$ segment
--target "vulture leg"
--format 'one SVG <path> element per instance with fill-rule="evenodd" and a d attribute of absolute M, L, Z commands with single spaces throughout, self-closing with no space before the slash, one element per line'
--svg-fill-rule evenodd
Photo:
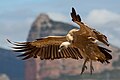
<path fill-rule="evenodd" d="M 85 59 L 85 60 L 82 67 L 81 76 L 85 70 L 86 69 L 87 69 L 86 63 L 88 60 L 89 59 Z"/>
<path fill-rule="evenodd" d="M 91 72 L 91 75 L 94 70 L 94 68 L 92 64 L 92 60 L 90 60 L 90 74 Z"/>

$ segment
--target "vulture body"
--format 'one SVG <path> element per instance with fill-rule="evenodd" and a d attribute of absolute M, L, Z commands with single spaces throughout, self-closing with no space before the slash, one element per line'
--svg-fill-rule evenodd
<path fill-rule="evenodd" d="M 109 46 L 109 44 L 106 36 L 99 32 L 94 29 L 91 28 L 86 25 L 82 22 L 80 17 L 76 12 L 74 8 L 72 8 L 71 17 L 72 17 L 72 21 L 79 25 L 80 27 L 80 29 L 74 29 L 70 30 L 66 36 L 49 36 L 45 38 L 41 38 L 34 41 L 28 42 L 11 42 L 9 39 L 8 42 L 16 46 L 12 47 L 15 52 L 25 52 L 17 56 L 20 57 L 24 57 L 21 59 L 25 60 L 34 57 L 32 58 L 37 58 L 38 56 L 41 60 L 45 59 L 47 60 L 52 59 L 50 60 L 65 58 L 82 59 L 86 60 L 84 61 L 82 69 L 81 74 L 83 73 L 86 68 L 87 70 L 86 62 L 90 61 L 90 70 L 91 74 L 94 69 L 92 65 L 92 61 L 97 61 L 103 63 L 109 63 L 109 60 L 113 58 L 112 57 L 110 53 L 112 51 L 108 49 L 103 47 L 99 46 L 99 44 L 97 44 L 97 41 L 99 41 L 103 43 L 108 46 Z"/>

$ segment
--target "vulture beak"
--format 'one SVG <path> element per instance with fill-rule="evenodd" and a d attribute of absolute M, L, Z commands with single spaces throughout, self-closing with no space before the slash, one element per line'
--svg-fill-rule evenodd
<path fill-rule="evenodd" d="M 69 47 L 71 43 L 67 41 L 62 43 L 61 44 L 59 48 L 58 52 L 61 52 L 62 49 L 65 49 Z"/>
<path fill-rule="evenodd" d="M 65 46 L 60 46 L 58 52 L 62 52 L 61 51 L 64 47 Z"/>

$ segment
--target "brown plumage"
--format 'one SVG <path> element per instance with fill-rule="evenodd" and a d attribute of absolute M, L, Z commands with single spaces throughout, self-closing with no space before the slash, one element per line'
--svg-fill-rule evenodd
<path fill-rule="evenodd" d="M 108 46 L 109 46 L 109 44 L 106 36 L 99 32 L 94 29 L 91 28 L 86 25 L 82 22 L 80 17 L 78 13 L 77 15 L 76 12 L 74 8 L 72 8 L 72 14 L 71 12 L 72 21 L 76 23 L 80 26 L 80 29 L 72 34 L 74 34 L 74 37 L 73 44 L 77 46 L 79 49 L 82 56 L 85 60 L 83 65 L 81 75 L 84 71 L 86 67 L 87 68 L 85 64 L 86 64 L 87 61 L 90 61 L 90 66 L 91 74 L 93 70 L 92 61 L 92 60 L 96 61 L 100 61 L 102 63 L 107 62 L 105 63 L 109 63 L 108 59 L 109 60 L 113 58 L 112 57 L 109 53 L 110 51 L 111 53 L 111 51 L 105 48 L 99 46 L 96 42 L 97 41 L 99 41 L 103 43 Z"/>
<path fill-rule="evenodd" d="M 62 49 L 60 53 L 59 50 L 58 52 L 60 44 L 65 41 L 66 41 L 66 37 L 62 36 L 48 36 L 48 37 L 35 40 L 36 41 L 28 42 L 20 42 L 22 43 L 16 42 L 13 43 L 7 39 L 8 42 L 16 46 L 11 48 L 13 48 L 13 51 L 18 52 L 25 52 L 22 54 L 17 56 L 19 57 L 23 57 L 23 60 L 34 57 L 35 58 L 37 58 L 39 56 L 41 60 L 46 59 L 51 59 L 51 60 L 63 58 L 70 58 L 77 59 L 82 58 L 81 54 L 80 54 L 79 50 L 72 45 L 65 49 Z"/>
<path fill-rule="evenodd" d="M 109 54 L 111 51 L 103 47 L 99 46 L 96 42 L 97 41 L 99 41 L 103 43 L 108 46 L 109 46 L 109 44 L 106 36 L 97 31 L 96 30 L 89 27 L 82 22 L 80 16 L 76 14 L 76 12 L 74 8 L 72 8 L 72 14 L 71 12 L 72 21 L 76 23 L 80 26 L 80 29 L 74 29 L 70 30 L 66 36 L 49 36 L 45 38 L 41 38 L 34 41 L 28 42 L 12 42 L 8 40 L 8 42 L 16 46 L 14 47 L 12 47 L 15 52 L 25 52 L 17 56 L 20 57 L 24 57 L 21 59 L 25 60 L 34 57 L 32 58 L 37 58 L 39 56 L 41 60 L 45 59 L 49 60 L 50 58 L 51 60 L 65 58 L 82 59 L 84 59 L 85 60 L 82 68 L 81 74 L 83 73 L 86 68 L 87 70 L 86 62 L 90 61 L 90 73 L 91 71 L 91 74 L 94 69 L 92 65 L 92 61 L 98 61 L 102 63 L 107 62 L 105 63 L 109 63 L 108 59 L 109 60 L 112 59 L 112 56 Z"/>
<path fill-rule="evenodd" d="M 83 34 L 83 31 L 87 31 L 86 32 L 85 34 L 87 34 L 92 37 L 93 37 L 98 40 L 105 44 L 105 45 L 109 46 L 109 44 L 106 36 L 99 32 L 94 29 L 91 28 L 86 25 L 82 22 L 81 23 L 81 19 L 78 13 L 77 15 L 76 12 L 74 8 L 72 8 L 72 14 L 71 12 L 72 21 L 76 23 L 80 26 L 81 29 L 80 29 Z M 83 30 L 83 29 L 84 29 L 85 30 Z"/>

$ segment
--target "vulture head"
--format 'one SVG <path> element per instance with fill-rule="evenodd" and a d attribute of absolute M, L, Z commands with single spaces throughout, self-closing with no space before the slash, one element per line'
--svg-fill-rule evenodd
<path fill-rule="evenodd" d="M 62 43 L 61 44 L 59 48 L 58 52 L 61 52 L 62 49 L 67 49 L 71 44 L 71 43 L 67 41 Z"/>

